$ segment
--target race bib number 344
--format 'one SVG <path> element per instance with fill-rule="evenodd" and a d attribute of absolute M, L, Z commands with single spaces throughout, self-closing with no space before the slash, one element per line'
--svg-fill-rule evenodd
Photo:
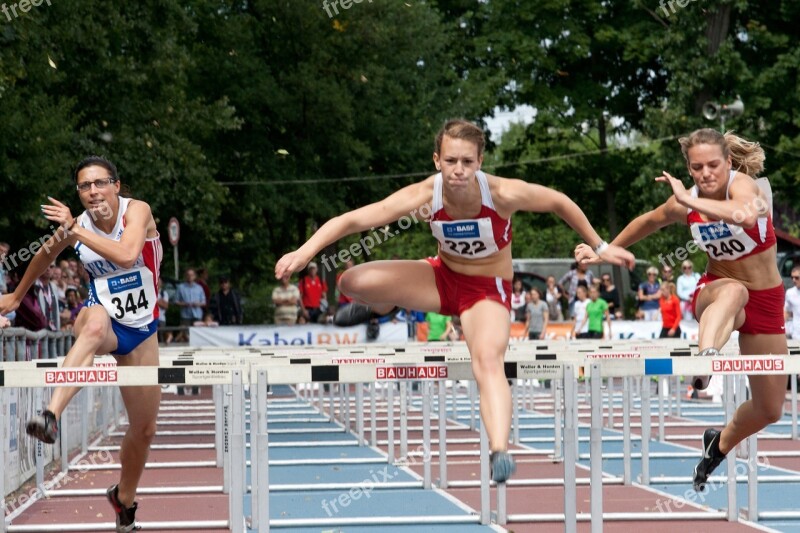
<path fill-rule="evenodd" d="M 149 320 L 153 313 L 152 307 L 155 301 L 155 292 L 152 275 L 147 269 L 142 268 L 134 271 L 130 271 L 113 277 L 95 280 L 99 300 L 111 317 L 121 323 L 129 325 L 138 325 Z"/>

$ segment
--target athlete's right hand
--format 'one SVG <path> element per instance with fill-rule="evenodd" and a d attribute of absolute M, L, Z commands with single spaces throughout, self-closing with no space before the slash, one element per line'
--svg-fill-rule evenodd
<path fill-rule="evenodd" d="M 581 243 L 575 248 L 574 253 L 575 258 L 578 263 L 587 265 L 596 264 L 600 264 L 603 262 L 590 246 L 584 243 Z"/>
<path fill-rule="evenodd" d="M 302 270 L 308 263 L 311 259 L 305 257 L 297 251 L 286 253 L 276 264 L 275 269 L 275 275 L 276 279 L 281 279 L 284 274 L 290 274 Z"/>
<path fill-rule="evenodd" d="M 14 293 L 11 293 L 0 296 L 0 315 L 8 314 L 14 311 L 18 308 L 20 303 L 15 297 Z"/>

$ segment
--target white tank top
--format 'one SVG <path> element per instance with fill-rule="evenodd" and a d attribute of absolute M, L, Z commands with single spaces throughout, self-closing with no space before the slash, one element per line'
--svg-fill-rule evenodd
<path fill-rule="evenodd" d="M 158 277 L 163 253 L 159 237 L 146 239 L 142 250 L 131 268 L 125 269 L 104 258 L 83 243 L 78 242 L 75 247 L 79 258 L 90 277 L 90 292 L 87 305 L 103 305 L 111 318 L 124 325 L 135 328 L 145 327 L 158 318 L 157 291 Z M 132 199 L 119 197 L 119 213 L 114 227 L 111 233 L 107 234 L 95 226 L 92 216 L 86 211 L 80 215 L 77 222 L 81 227 L 98 235 L 119 242 L 125 228 L 124 215 Z"/>

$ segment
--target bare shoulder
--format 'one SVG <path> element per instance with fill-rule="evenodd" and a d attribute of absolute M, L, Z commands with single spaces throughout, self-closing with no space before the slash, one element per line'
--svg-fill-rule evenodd
<path fill-rule="evenodd" d="M 746 174 L 737 171 L 734 179 L 730 186 L 729 191 L 731 195 L 760 195 L 760 190 L 754 178 Z"/>
<path fill-rule="evenodd" d="M 124 220 L 128 223 L 136 221 L 140 221 L 150 227 L 155 227 L 155 222 L 149 204 L 141 200 L 131 199 L 127 209 L 124 215 Z"/>

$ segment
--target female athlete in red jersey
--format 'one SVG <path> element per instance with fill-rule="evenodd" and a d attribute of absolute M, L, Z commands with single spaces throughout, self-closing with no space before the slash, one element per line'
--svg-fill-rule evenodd
<path fill-rule="evenodd" d="M 688 190 L 680 180 L 665 172 L 655 180 L 671 185 L 673 194 L 663 205 L 633 220 L 614 240 L 615 244 L 626 248 L 669 224 L 680 223 L 689 225 L 697 246 L 709 255 L 707 271 L 699 281 L 693 297 L 693 311 L 699 322 L 699 346 L 701 355 L 715 355 L 729 339 L 733 330 L 738 330 L 740 351 L 743 355 L 788 354 L 783 315 L 784 291 L 776 260 L 776 242 L 771 216 L 771 195 L 766 179 L 754 180 L 763 169 L 764 153 L 760 146 L 730 133 L 723 135 L 713 129 L 701 129 L 679 140 L 694 186 Z M 749 375 L 752 398 L 741 405 L 728 425 L 720 431 L 710 428 L 703 435 L 703 458 L 694 470 L 694 490 L 702 490 L 710 474 L 740 441 L 781 418 L 787 377 L 779 375 Z M 579 261 L 597 262 L 596 254 L 586 245 L 579 245 L 575 256 Z M 697 388 L 706 388 L 707 376 L 694 379 Z"/>
<path fill-rule="evenodd" d="M 634 259 L 631 253 L 603 242 L 578 206 L 562 193 L 542 186 L 485 174 L 480 169 L 483 160 L 484 138 L 482 130 L 470 122 L 453 119 L 436 136 L 433 160 L 439 173 L 396 192 L 383 200 L 346 213 L 328 221 L 299 249 L 282 257 L 275 266 L 276 279 L 301 269 L 324 247 L 347 235 L 385 226 L 404 217 L 429 221 L 439 246 L 439 257 L 419 261 L 405 260 L 368 262 L 346 270 L 338 283 L 342 292 L 370 306 L 374 312 L 387 313 L 396 306 L 448 315 L 460 315 L 464 334 L 472 359 L 472 368 L 481 393 L 481 416 L 489 437 L 492 454 L 492 476 L 495 481 L 503 482 L 514 472 L 514 463 L 507 451 L 512 412 L 510 391 L 504 372 L 503 362 L 509 339 L 512 268 L 511 256 L 511 216 L 515 211 L 552 212 L 564 220 L 607 261 L 632 267 Z"/>

